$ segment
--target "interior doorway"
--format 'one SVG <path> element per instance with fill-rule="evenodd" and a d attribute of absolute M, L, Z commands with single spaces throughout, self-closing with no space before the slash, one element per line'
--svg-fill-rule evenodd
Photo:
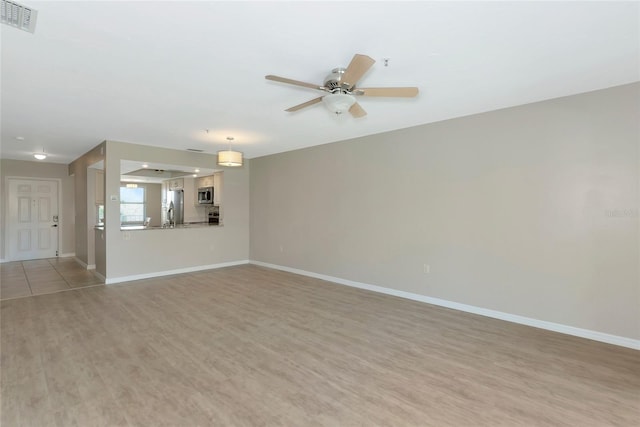
<path fill-rule="evenodd" d="M 8 187 L 7 238 L 5 242 L 9 261 L 16 261 L 47 258 L 52 258 L 58 256 L 59 224 L 58 202 L 59 180 L 12 178 L 8 178 Z"/>

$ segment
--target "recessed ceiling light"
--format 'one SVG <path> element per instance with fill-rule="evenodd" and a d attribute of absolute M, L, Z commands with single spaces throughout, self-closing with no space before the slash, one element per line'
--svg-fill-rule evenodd
<path fill-rule="evenodd" d="M 34 158 L 36 158 L 38 160 L 43 160 L 47 158 L 47 156 L 44 152 L 38 152 L 33 154 Z"/>
<path fill-rule="evenodd" d="M 191 176 L 196 177 L 197 177 L 197 174 L 194 174 Z"/>
<path fill-rule="evenodd" d="M 143 164 L 142 167 L 144 168 L 148 168 L 149 165 L 147 164 Z"/>
<path fill-rule="evenodd" d="M 19 141 L 23 141 L 26 139 L 22 136 L 16 136 L 15 139 Z"/>
<path fill-rule="evenodd" d="M 201 171 L 199 169 L 195 169 L 195 172 L 198 173 Z"/>

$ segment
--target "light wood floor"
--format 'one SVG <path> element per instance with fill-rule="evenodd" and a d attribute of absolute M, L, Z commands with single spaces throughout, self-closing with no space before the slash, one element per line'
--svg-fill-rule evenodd
<path fill-rule="evenodd" d="M 1 426 L 87 426 L 102 425 L 163 426 L 520 426 L 637 426 L 640 419 L 640 352 L 347 287 L 283 272 L 249 265 L 3 301 L 1 305 L 2 405 Z"/>
<path fill-rule="evenodd" d="M 80 266 L 73 258 L 54 258 L 46 259 L 11 262 L 0 264 L 0 299 L 18 298 L 27 296 L 45 294 L 78 288 L 103 284 L 93 273 Z"/>

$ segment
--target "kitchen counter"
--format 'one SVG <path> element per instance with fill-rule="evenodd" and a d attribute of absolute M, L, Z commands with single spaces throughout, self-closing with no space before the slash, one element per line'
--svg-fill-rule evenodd
<path fill-rule="evenodd" d="M 156 226 L 144 226 L 140 225 L 122 226 L 120 228 L 121 231 L 161 230 L 183 229 L 196 228 L 222 227 L 222 224 L 211 224 L 207 222 L 198 222 L 192 223 L 179 224 L 175 226 L 168 227 Z M 103 230 L 106 228 L 103 226 L 96 226 L 95 229 L 98 230 Z"/>

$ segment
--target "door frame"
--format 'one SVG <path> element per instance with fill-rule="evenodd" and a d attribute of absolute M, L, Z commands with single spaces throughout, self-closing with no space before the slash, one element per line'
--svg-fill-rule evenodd
<path fill-rule="evenodd" d="M 3 262 L 9 262 L 13 261 L 12 256 L 13 254 L 10 245 L 10 228 L 11 224 L 9 219 L 10 215 L 10 211 L 9 207 L 11 194 L 10 193 L 10 180 L 22 180 L 41 181 L 56 182 L 57 186 L 58 212 L 58 224 L 57 231 L 58 235 L 56 252 L 58 257 L 60 256 L 60 242 L 63 228 L 62 223 L 63 216 L 62 211 L 62 180 L 59 178 L 35 177 L 13 176 L 6 176 L 4 184 L 4 198 L 3 202 L 5 207 L 3 214 L 4 234 L 4 257 Z"/>

